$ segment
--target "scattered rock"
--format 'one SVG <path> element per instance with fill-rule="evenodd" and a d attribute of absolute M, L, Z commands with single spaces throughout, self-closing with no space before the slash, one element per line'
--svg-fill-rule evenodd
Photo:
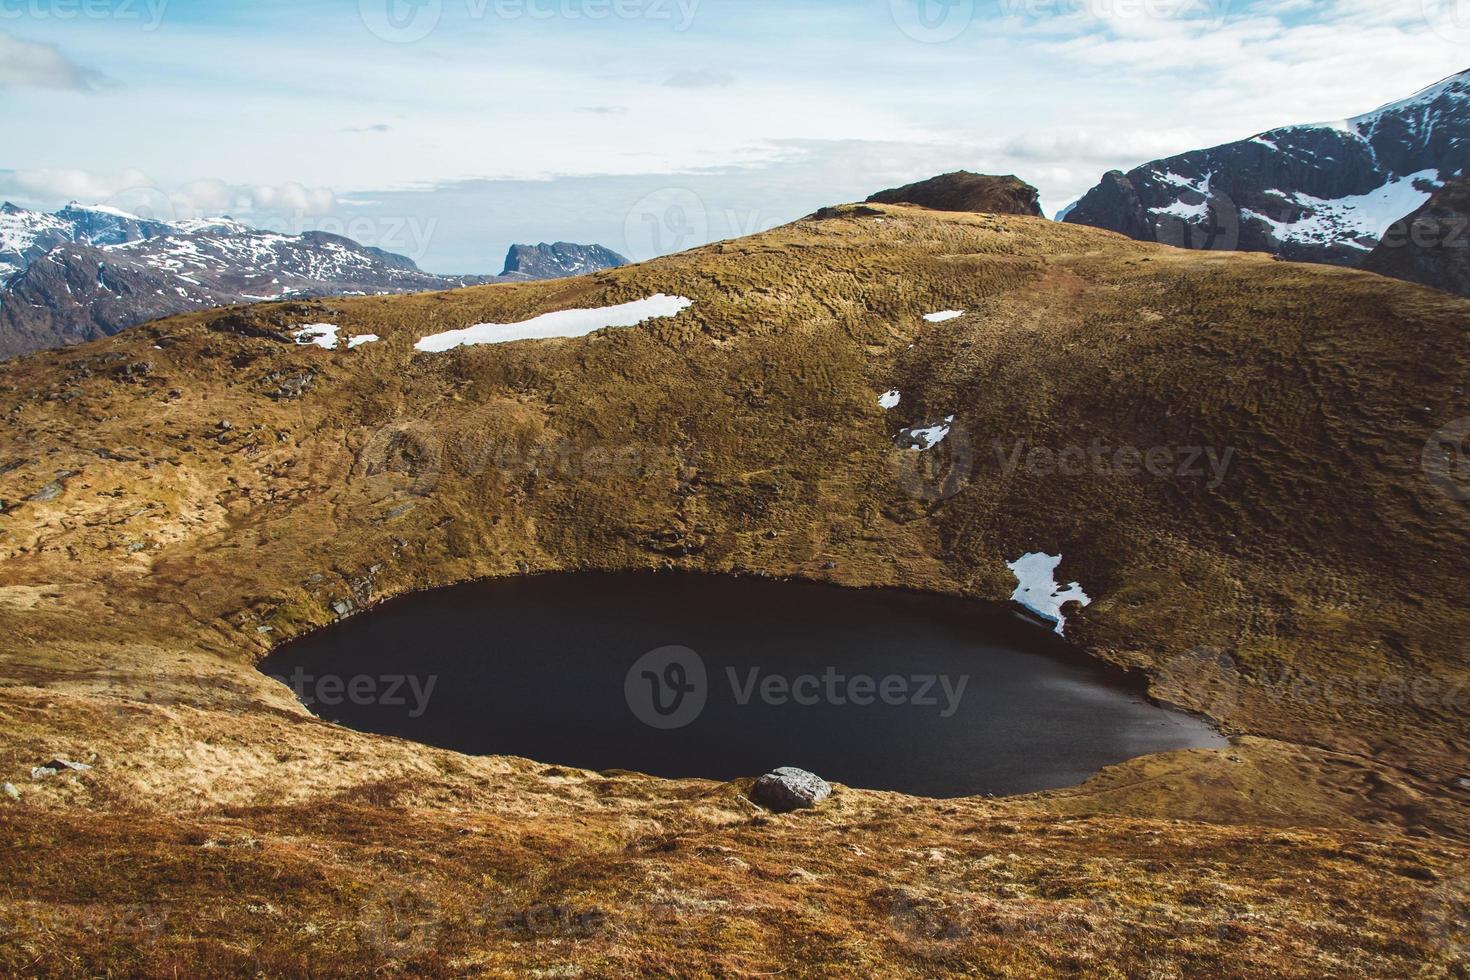
<path fill-rule="evenodd" d="M 3 793 L 12 800 L 19 801 L 21 798 L 21 793 L 19 789 L 11 783 L 5 782 L 3 785 Z"/>
<path fill-rule="evenodd" d="M 257 383 L 257 389 L 273 400 L 294 400 L 302 397 L 311 390 L 314 385 L 317 373 L 315 368 L 297 371 L 275 371 L 267 373 Z"/>
<path fill-rule="evenodd" d="M 1470 791 L 1470 777 L 1465 777 L 1461 776 L 1453 780 L 1451 784 L 1453 788 L 1464 791 Z"/>
<path fill-rule="evenodd" d="M 831 785 L 814 774 L 794 767 L 781 767 L 760 777 L 754 785 L 750 795 L 753 801 L 777 813 L 783 813 L 816 807 L 831 795 Z"/>
<path fill-rule="evenodd" d="M 66 771 L 83 772 L 91 770 L 92 766 L 85 764 L 72 762 L 67 760 L 57 758 L 31 770 L 31 776 L 34 781 L 54 776 Z"/>
<path fill-rule="evenodd" d="M 48 502 L 56 500 L 64 490 L 64 485 L 59 479 L 46 484 L 42 487 L 34 494 L 27 499 L 32 502 Z"/>

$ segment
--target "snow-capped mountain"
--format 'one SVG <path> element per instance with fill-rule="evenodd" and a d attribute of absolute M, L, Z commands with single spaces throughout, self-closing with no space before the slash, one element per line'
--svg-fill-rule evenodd
<path fill-rule="evenodd" d="M 556 245 L 568 262 L 525 265 L 506 276 L 442 276 L 424 272 L 409 258 L 320 231 L 295 236 L 255 229 L 229 218 L 193 219 L 168 223 L 146 220 L 112 209 L 71 206 L 51 214 L 30 211 L 5 204 L 0 215 L 0 359 L 36 349 L 84 342 L 148 320 L 191 310 L 297 297 L 378 294 L 449 289 L 467 285 L 573 275 L 622 264 L 627 260 L 599 246 Z"/>
<path fill-rule="evenodd" d="M 0 281 L 4 281 L 59 245 L 73 243 L 112 245 L 168 234 L 173 229 L 167 224 L 143 219 L 104 207 L 84 208 L 74 203 L 52 214 L 23 209 L 7 202 L 0 206 Z"/>
<path fill-rule="evenodd" d="M 1266 251 L 1299 260 L 1359 266 L 1394 222 L 1423 206 L 1447 178 L 1463 173 L 1470 162 L 1470 70 L 1362 116 L 1335 122 L 1277 128 L 1245 140 L 1151 162 L 1126 173 L 1114 171 L 1057 219 L 1114 230 L 1135 238 L 1188 247 Z"/>
<path fill-rule="evenodd" d="M 580 275 L 595 271 L 630 264 L 627 258 L 600 245 L 582 245 L 565 242 L 558 242 L 553 244 L 542 243 L 535 245 L 514 245 L 509 249 L 501 277 L 515 279 L 541 279 Z"/>

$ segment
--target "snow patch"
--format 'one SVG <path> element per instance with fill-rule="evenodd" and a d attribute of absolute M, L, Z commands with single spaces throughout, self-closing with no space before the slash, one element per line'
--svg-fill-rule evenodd
<path fill-rule="evenodd" d="M 1342 244 L 1369 247 L 1352 239 L 1365 238 L 1376 242 L 1397 221 L 1418 210 L 1432 195 L 1431 191 L 1420 190 L 1414 184 L 1421 181 L 1428 186 L 1439 187 L 1438 171 L 1432 169 L 1389 181 L 1379 188 L 1366 194 L 1327 200 L 1300 193 L 1289 199 L 1311 213 L 1294 222 L 1281 222 L 1250 210 L 1243 210 L 1241 214 L 1268 224 L 1278 241 L 1316 244 Z"/>
<path fill-rule="evenodd" d="M 965 315 L 965 311 L 951 311 L 942 311 L 933 313 L 925 314 L 923 318 L 930 323 L 941 323 L 961 317 Z"/>
<path fill-rule="evenodd" d="M 694 304 L 692 299 L 660 293 L 649 298 L 615 306 L 591 309 L 575 309 L 544 314 L 525 321 L 506 324 L 484 323 L 423 337 L 415 345 L 415 349 L 424 352 L 439 353 L 463 346 L 505 343 L 518 340 L 580 337 L 604 328 L 633 326 L 649 319 L 674 317 Z"/>
<path fill-rule="evenodd" d="M 901 398 L 901 393 L 897 390 L 891 390 L 880 396 L 879 400 L 879 404 L 883 409 L 888 410 L 893 408 L 900 404 Z"/>
<path fill-rule="evenodd" d="M 380 336 L 373 334 L 365 334 L 352 336 L 348 338 L 347 346 L 349 350 L 354 349 L 362 345 L 380 341 Z"/>
<path fill-rule="evenodd" d="M 1062 559 L 1062 555 L 1052 556 L 1041 553 L 1029 553 L 1007 565 L 1017 578 L 1018 586 L 1011 598 L 1033 612 L 1056 623 L 1055 632 L 1064 636 L 1065 618 L 1061 609 L 1069 602 L 1077 602 L 1084 607 L 1093 601 L 1075 581 L 1063 590 L 1055 580 L 1055 573 Z"/>
<path fill-rule="evenodd" d="M 298 345 L 314 345 L 327 350 L 335 350 L 338 346 L 338 326 L 330 324 L 308 324 L 294 331 L 291 335 Z"/>
<path fill-rule="evenodd" d="M 912 442 L 908 447 L 913 451 L 922 452 L 933 448 L 943 442 L 950 433 L 955 417 L 951 414 L 943 422 L 922 428 L 902 429 L 899 434 L 900 445 Z"/>

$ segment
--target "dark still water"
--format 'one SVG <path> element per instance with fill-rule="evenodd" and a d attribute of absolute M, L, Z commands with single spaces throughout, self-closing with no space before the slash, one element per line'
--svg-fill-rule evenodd
<path fill-rule="evenodd" d="M 317 715 L 357 729 L 406 738 L 472 754 L 503 754 L 585 769 L 627 769 L 664 776 L 728 779 L 794 765 L 847 785 L 944 797 L 1027 792 L 1076 784 L 1108 765 L 1153 752 L 1226 744 L 1201 721 L 1145 703 L 1138 687 L 1069 648 L 1050 633 L 985 604 L 892 591 L 859 591 L 809 583 L 657 573 L 544 575 L 475 583 L 408 596 L 281 647 L 261 667 L 284 680 Z"/>

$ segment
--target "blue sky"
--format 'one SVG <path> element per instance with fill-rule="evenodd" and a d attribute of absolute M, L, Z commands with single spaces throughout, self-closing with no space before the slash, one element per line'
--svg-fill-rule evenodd
<path fill-rule="evenodd" d="M 1040 187 L 1049 211 L 1079 195 L 1105 171 L 1284 124 L 1353 116 L 1470 66 L 1470 0 L 504 0 L 0 0 L 0 102 L 7 138 L 0 150 L 0 197 L 49 208 L 73 199 L 159 214 L 223 213 L 290 231 L 320 226 L 407 254 L 435 272 L 493 272 L 512 240 L 598 241 L 636 258 L 773 226 L 820 207 L 954 168 L 1017 174 Z"/>

